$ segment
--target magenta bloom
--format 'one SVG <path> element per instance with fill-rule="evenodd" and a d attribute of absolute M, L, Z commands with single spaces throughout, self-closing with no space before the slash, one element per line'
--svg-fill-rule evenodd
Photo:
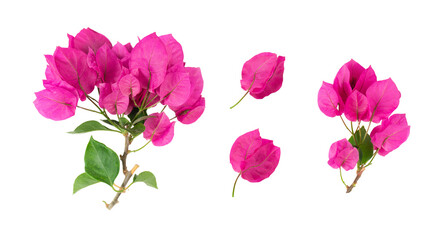
<path fill-rule="evenodd" d="M 150 139 L 155 146 L 163 146 L 171 142 L 173 138 L 174 134 L 174 128 L 175 122 L 170 122 L 170 121 L 166 114 L 162 112 L 163 113 L 156 113 L 149 115 L 144 124 L 145 126 L 145 130 L 143 133 L 144 138 L 148 140 Z"/>
<path fill-rule="evenodd" d="M 44 81 L 45 90 L 40 91 L 35 93 L 36 97 L 34 104 L 40 114 L 47 118 L 57 121 L 66 119 L 74 116 L 76 108 L 79 98 L 76 90 L 65 82 Z"/>
<path fill-rule="evenodd" d="M 167 72 L 165 79 L 159 88 L 158 93 L 164 105 L 168 105 L 174 107 L 180 106 L 186 102 L 190 94 L 191 88 L 190 80 L 189 75 L 185 68 L 181 67 L 175 72 Z"/>
<path fill-rule="evenodd" d="M 237 138 L 231 149 L 230 156 L 230 162 L 234 170 L 235 171 L 240 173 L 237 177 L 242 176 L 242 178 L 252 182 L 259 182 L 269 177 L 274 171 L 279 163 L 280 155 L 280 148 L 274 145 L 272 140 L 262 139 L 258 129 L 256 129 L 245 134 Z"/>
<path fill-rule="evenodd" d="M 381 124 L 375 127 L 370 134 L 372 143 L 375 149 L 379 149 L 378 153 L 383 156 L 387 155 L 389 153 L 397 148 L 406 141 L 410 133 L 410 127 L 407 122 L 405 114 L 395 114 L 386 119 L 384 119 Z"/>
<path fill-rule="evenodd" d="M 68 34 L 69 42 L 69 48 L 74 48 L 79 50 L 85 53 L 86 55 L 89 51 L 89 49 L 91 49 L 96 53 L 101 46 L 106 45 L 111 49 L 112 45 L 110 41 L 103 35 L 89 28 L 85 29 L 83 29 L 74 37 Z"/>
<path fill-rule="evenodd" d="M 327 83 L 323 82 L 321 87 L 318 93 L 318 105 L 321 111 L 326 115 L 330 117 L 340 116 L 343 112 L 344 106 L 344 104 L 339 95 L 334 89 L 332 84 Z"/>
<path fill-rule="evenodd" d="M 366 95 L 369 102 L 370 110 L 372 113 L 373 118 L 372 121 L 378 123 L 382 120 L 390 116 L 391 113 L 398 107 L 401 94 L 397 88 L 394 82 L 389 77 L 389 79 L 381 81 L 376 82 L 367 89 Z"/>
<path fill-rule="evenodd" d="M 131 52 L 131 57 L 129 65 L 131 71 L 136 70 L 136 74 L 134 74 L 139 80 L 142 88 L 148 89 L 151 93 L 152 92 L 161 85 L 165 78 L 167 72 L 168 60 L 168 53 L 166 47 L 160 38 L 154 33 L 145 37 L 138 43 L 136 45 Z"/>
<path fill-rule="evenodd" d="M 344 139 L 341 140 L 336 142 L 331 145 L 329 153 L 329 159 L 328 164 L 332 167 L 336 169 L 342 167 L 343 167 L 343 169 L 347 171 L 353 169 L 356 165 L 359 159 L 359 153 L 357 149 L 351 145 L 348 140 Z"/>
<path fill-rule="evenodd" d="M 245 63 L 243 67 L 242 72 L 241 88 L 247 91 L 252 96 L 257 99 L 261 99 L 277 91 L 281 88 L 283 80 L 284 65 L 285 57 L 281 56 L 278 57 L 276 54 L 268 52 L 263 52 L 253 57 Z M 238 102 L 238 103 L 231 107 L 232 108 L 238 104 L 246 95 Z"/>
<path fill-rule="evenodd" d="M 173 37 L 172 34 L 167 34 L 169 35 L 164 35 L 159 37 L 165 45 L 168 55 L 169 59 L 168 64 L 168 71 L 171 69 L 179 68 L 180 67 L 184 67 L 184 61 L 183 63 L 184 56 L 183 52 L 182 47 Z"/>

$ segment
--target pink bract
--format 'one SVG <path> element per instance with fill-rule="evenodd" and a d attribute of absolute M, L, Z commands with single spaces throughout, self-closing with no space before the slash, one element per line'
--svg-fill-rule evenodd
<path fill-rule="evenodd" d="M 395 114 L 386 119 L 384 119 L 381 124 L 375 127 L 370 134 L 372 143 L 374 145 L 375 149 L 379 149 L 378 153 L 383 156 L 387 155 L 389 153 L 397 148 L 403 143 L 407 140 L 410 133 L 410 127 L 407 122 L 405 114 Z"/>
<path fill-rule="evenodd" d="M 74 37 L 68 34 L 69 40 L 69 48 L 74 48 L 79 50 L 87 54 L 89 51 L 89 49 L 91 49 L 96 53 L 101 46 L 106 45 L 111 48 L 112 46 L 111 42 L 103 35 L 89 28 L 85 29 L 83 29 Z"/>
<path fill-rule="evenodd" d="M 75 115 L 76 107 L 79 99 L 76 90 L 69 85 L 63 82 L 44 81 L 44 85 L 46 89 L 35 93 L 36 97 L 34 104 L 40 114 L 47 118 L 57 121 L 66 119 L 71 117 Z"/>
<path fill-rule="evenodd" d="M 165 78 L 158 91 L 158 93 L 164 105 L 168 105 L 174 107 L 180 106 L 186 102 L 190 94 L 191 86 L 189 77 L 189 73 L 182 67 L 178 71 L 174 72 L 168 72 Z"/>
<path fill-rule="evenodd" d="M 360 92 L 356 90 L 354 90 L 349 96 L 346 101 L 344 111 L 346 118 L 351 121 L 369 121 L 370 119 L 370 114 L 369 104 L 367 99 L 365 95 L 364 95 Z"/>
<path fill-rule="evenodd" d="M 285 57 L 281 56 L 277 57 L 277 55 L 273 53 L 267 52 L 263 52 L 253 57 L 244 64 L 242 71 L 242 75 L 241 86 L 243 90 L 249 91 L 250 95 L 258 99 L 261 99 L 277 91 L 281 88 L 283 80 L 284 65 Z"/>
<path fill-rule="evenodd" d="M 385 119 L 391 115 L 394 110 L 398 107 L 401 94 L 394 83 L 390 77 L 389 79 L 381 81 L 376 82 L 367 89 L 366 95 L 369 102 L 370 110 L 373 117 L 372 121 L 375 123 L 379 123 L 381 120 Z"/>
<path fill-rule="evenodd" d="M 129 66 L 131 71 L 136 70 L 138 71 L 138 75 L 134 74 L 139 80 L 142 88 L 145 88 L 152 92 L 161 85 L 164 80 L 167 71 L 168 61 L 168 54 L 165 46 L 158 36 L 154 33 L 145 37 L 138 43 L 136 45 L 131 52 L 131 57 Z"/>
<path fill-rule="evenodd" d="M 114 83 L 118 81 L 122 75 L 122 67 L 120 62 L 118 58 L 114 52 L 107 45 L 103 45 L 105 46 L 100 47 L 97 52 L 96 55 L 96 61 L 98 69 L 99 76 L 101 81 L 104 82 L 110 83 Z"/>
<path fill-rule="evenodd" d="M 81 100 L 85 100 L 85 94 L 89 94 L 93 91 L 97 78 L 96 72 L 88 66 L 87 61 L 87 55 L 84 53 L 78 50 L 70 48 L 65 48 L 57 47 L 57 48 L 54 54 L 54 61 L 59 74 L 62 80 L 66 82 L 72 86 L 77 90 Z"/>
<path fill-rule="evenodd" d="M 251 182 L 259 182 L 270 176 L 274 171 L 279 163 L 280 155 L 280 148 L 274 145 L 273 146 L 273 141 L 261 138 L 258 129 L 244 134 L 237 138 L 231 149 L 230 156 L 230 162 L 235 171 L 241 173 L 241 177 Z"/>
<path fill-rule="evenodd" d="M 198 120 L 203 113 L 205 109 L 205 98 L 200 96 L 198 100 L 192 105 L 184 105 L 184 107 L 180 107 L 179 110 L 175 111 L 176 117 L 177 115 L 177 120 L 184 124 L 191 124 Z"/>
<path fill-rule="evenodd" d="M 321 87 L 318 93 L 318 105 L 321 111 L 327 116 L 332 117 L 339 116 L 343 113 L 344 105 L 340 97 L 334 89 L 332 84 L 327 83 L 323 82 Z"/>
<path fill-rule="evenodd" d="M 170 122 L 170 121 L 166 114 L 162 112 L 163 113 L 156 113 L 152 114 L 146 119 L 144 124 L 145 126 L 145 130 L 143 133 L 144 138 L 151 141 L 155 146 L 163 146 L 171 142 L 173 138 L 174 134 L 174 128 L 175 122 Z"/>
<path fill-rule="evenodd" d="M 141 88 L 138 79 L 131 74 L 127 74 L 120 79 L 118 83 L 119 84 L 119 88 L 124 96 L 135 96 L 141 92 Z"/>
<path fill-rule="evenodd" d="M 184 66 L 184 61 L 183 63 L 184 56 L 183 52 L 182 47 L 173 37 L 171 33 L 167 35 L 163 35 L 159 37 L 161 39 L 164 44 L 168 53 L 169 60 L 168 63 L 168 69 L 179 68 Z"/>
<path fill-rule="evenodd" d="M 332 167 L 336 169 L 342 167 L 343 167 L 343 169 L 347 171 L 353 169 L 356 165 L 359 159 L 359 153 L 357 149 L 351 145 L 348 140 L 344 139 L 342 139 L 332 144 L 330 148 L 329 155 L 329 159 L 328 164 Z"/>

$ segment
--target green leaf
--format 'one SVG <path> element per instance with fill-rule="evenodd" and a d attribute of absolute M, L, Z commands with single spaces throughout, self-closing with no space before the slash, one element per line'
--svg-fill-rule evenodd
<path fill-rule="evenodd" d="M 95 131 L 115 131 L 104 126 L 100 123 L 96 121 L 92 120 L 91 121 L 87 121 L 78 126 L 74 131 L 68 132 L 72 134 L 85 133 Z"/>
<path fill-rule="evenodd" d="M 142 172 L 138 175 L 134 175 L 133 179 L 133 183 L 138 182 L 143 182 L 147 185 L 154 188 L 158 189 L 157 186 L 156 178 L 155 177 L 152 173 L 148 171 L 143 171 L 145 172 Z"/>
<path fill-rule="evenodd" d="M 131 134 L 133 137 L 134 138 L 136 137 L 145 131 L 145 128 L 144 123 L 138 122 L 140 123 L 138 123 L 132 128 L 128 130 Z"/>
<path fill-rule="evenodd" d="M 364 126 L 358 131 L 354 133 L 355 139 L 351 136 L 349 140 L 350 143 L 359 150 L 359 160 L 358 164 L 361 165 L 367 163 L 371 158 L 373 154 L 373 145 L 371 141 L 370 135 L 366 133 Z"/>
<path fill-rule="evenodd" d="M 94 184 L 98 183 L 99 181 L 93 178 L 89 175 L 87 173 L 83 173 L 79 175 L 75 180 L 73 188 L 73 194 L 74 194 L 81 189 Z"/>
<path fill-rule="evenodd" d="M 100 120 L 107 124 L 113 126 L 110 122 L 110 121 L 106 119 L 104 120 Z M 111 119 L 112 122 L 116 125 L 120 126 L 119 122 L 116 120 Z"/>
<path fill-rule="evenodd" d="M 126 125 L 130 123 L 130 121 L 124 117 L 122 117 L 121 116 L 120 121 L 119 123 L 121 127 L 125 127 Z"/>
<path fill-rule="evenodd" d="M 84 160 L 85 162 L 85 172 L 95 179 L 105 183 L 112 186 L 119 172 L 120 164 L 119 159 L 116 153 L 112 150 L 100 142 L 96 141 L 91 137 L 86 149 Z"/>

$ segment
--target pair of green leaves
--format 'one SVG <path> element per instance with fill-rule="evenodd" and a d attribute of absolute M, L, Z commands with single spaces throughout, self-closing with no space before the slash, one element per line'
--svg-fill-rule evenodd
<path fill-rule="evenodd" d="M 120 162 L 116 153 L 105 145 L 95 140 L 91 137 L 86 149 L 84 158 L 85 164 L 85 172 L 79 175 L 74 182 L 73 193 L 75 193 L 81 189 L 99 182 L 105 183 L 113 188 L 114 182 L 120 170 Z M 134 176 L 133 182 L 143 182 L 149 186 L 157 188 L 157 185 L 155 177 L 151 172 L 146 171 Z"/>
<path fill-rule="evenodd" d="M 373 145 L 371 141 L 370 135 L 368 134 L 367 133 L 363 125 L 360 130 L 356 131 L 354 135 L 350 137 L 349 141 L 352 145 L 358 149 L 359 153 L 359 157 L 358 166 L 366 164 L 372 157 L 373 155 Z M 355 140 L 354 138 L 355 135 Z"/>
<path fill-rule="evenodd" d="M 92 120 L 83 123 L 77 127 L 74 131 L 68 132 L 74 134 L 85 133 L 95 131 L 112 131 L 119 132 L 117 131 L 109 128 L 103 125 L 97 121 Z M 125 118 L 121 118 L 120 122 L 113 120 L 112 121 L 113 123 L 118 125 L 122 128 L 129 132 L 133 137 L 134 138 L 141 134 L 145 129 L 144 123 L 141 121 L 136 123 L 133 127 L 129 128 L 124 127 L 126 126 L 131 122 Z M 111 125 L 111 123 L 107 120 L 102 120 L 106 123 Z"/>

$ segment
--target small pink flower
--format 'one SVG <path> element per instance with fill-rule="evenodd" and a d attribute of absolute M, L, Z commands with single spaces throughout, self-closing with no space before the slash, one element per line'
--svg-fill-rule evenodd
<path fill-rule="evenodd" d="M 330 148 L 329 155 L 329 159 L 328 164 L 332 167 L 336 169 L 342 167 L 347 171 L 353 169 L 356 165 L 359 159 L 359 154 L 358 150 L 349 143 L 346 139 L 342 139 L 332 144 Z"/>
<path fill-rule="evenodd" d="M 164 112 L 160 113 L 156 113 L 152 114 L 146 119 L 144 123 L 145 127 L 145 131 L 143 133 L 144 138 L 151 141 L 155 146 L 163 146 L 171 142 L 173 138 L 174 134 L 174 128 L 175 122 L 170 122 L 170 121 L 166 114 Z"/>
<path fill-rule="evenodd" d="M 247 92 L 241 100 L 233 106 L 231 108 L 235 107 L 246 95 L 248 92 L 252 96 L 257 99 L 261 99 L 273 93 L 278 91 L 281 87 L 283 82 L 283 78 L 284 66 L 285 57 L 281 56 L 277 56 L 276 54 L 268 52 L 263 52 L 253 57 L 245 63 L 243 67 L 242 72 L 241 88 Z"/>
<path fill-rule="evenodd" d="M 405 114 L 395 114 L 386 119 L 384 119 L 381 124 L 375 127 L 370 134 L 372 143 L 374 145 L 375 149 L 379 149 L 378 153 L 383 156 L 387 155 L 389 153 L 397 148 L 403 143 L 407 140 L 410 133 L 410 127 L 407 122 Z"/>

